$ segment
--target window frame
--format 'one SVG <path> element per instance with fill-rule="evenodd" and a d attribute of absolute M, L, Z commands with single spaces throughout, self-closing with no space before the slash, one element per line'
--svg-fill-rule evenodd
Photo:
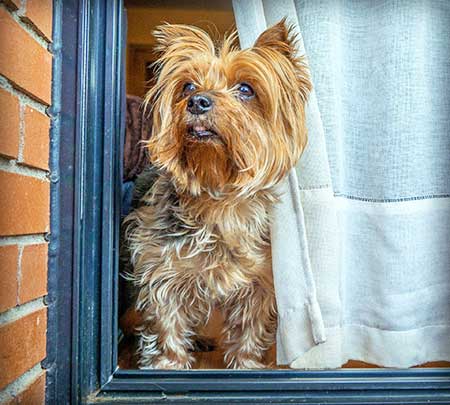
<path fill-rule="evenodd" d="M 126 20 L 122 0 L 54 0 L 54 61 L 53 104 L 48 113 L 52 116 L 51 143 L 51 224 L 49 259 L 48 329 L 48 355 L 44 365 L 47 370 L 47 403 L 74 403 L 91 404 L 100 402 L 117 403 L 183 402 L 226 403 L 274 403 L 399 404 L 450 403 L 450 369 L 437 368 L 400 370 L 386 369 L 356 369 L 313 371 L 283 370 L 242 371 L 226 370 L 200 370 L 178 371 L 156 370 L 122 370 L 117 367 L 117 341 L 118 255 L 120 210 L 121 154 L 120 135 L 124 128 L 123 106 L 125 49 L 124 44 Z"/>

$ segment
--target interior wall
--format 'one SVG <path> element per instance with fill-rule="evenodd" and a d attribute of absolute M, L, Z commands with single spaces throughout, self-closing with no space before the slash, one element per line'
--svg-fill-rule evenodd
<path fill-rule="evenodd" d="M 127 93 L 143 97 L 147 89 L 146 81 L 151 77 L 151 73 L 147 71 L 147 66 L 157 58 L 152 50 L 154 45 L 154 39 L 151 33 L 156 26 L 166 22 L 174 24 L 185 24 L 198 26 L 220 37 L 234 29 L 235 22 L 232 7 L 231 0 L 194 0 L 186 1 L 174 0 L 156 1 L 133 0 L 125 1 L 128 22 L 127 31 Z"/>

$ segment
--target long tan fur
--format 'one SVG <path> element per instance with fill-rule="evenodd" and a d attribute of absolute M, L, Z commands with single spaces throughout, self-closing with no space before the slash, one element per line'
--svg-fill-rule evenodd
<path fill-rule="evenodd" d="M 311 87 L 305 65 L 295 54 L 294 37 L 283 21 L 264 32 L 251 49 L 239 50 L 236 45 L 236 34 L 227 37 L 219 47 L 202 29 L 182 25 L 162 25 L 155 32 L 160 55 L 157 81 L 145 100 L 153 115 L 153 132 L 148 146 L 151 159 L 158 173 L 156 182 L 143 198 L 139 207 L 126 218 L 127 231 L 126 238 L 133 265 L 132 279 L 138 290 L 136 308 L 142 313 L 144 321 L 139 328 L 139 365 L 143 368 L 191 368 L 193 361 L 191 352 L 196 331 L 205 324 L 214 307 L 219 307 L 224 313 L 223 345 L 226 351 L 225 360 L 230 368 L 257 368 L 265 366 L 262 362 L 263 354 L 273 342 L 276 329 L 276 305 L 271 271 L 270 230 L 271 210 L 277 199 L 274 187 L 297 162 L 306 143 L 304 105 Z M 187 112 L 187 99 L 183 91 L 185 83 L 194 83 L 196 93 L 207 94 L 213 101 L 213 108 L 205 114 L 194 115 Z M 192 124 L 213 130 L 216 136 L 199 141 L 187 135 Z M 253 98 L 244 101 L 238 94 L 239 83 L 251 84 L 256 94 Z"/>

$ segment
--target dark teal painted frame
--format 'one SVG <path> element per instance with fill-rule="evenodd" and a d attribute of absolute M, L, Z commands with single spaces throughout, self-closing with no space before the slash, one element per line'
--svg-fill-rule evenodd
<path fill-rule="evenodd" d="M 178 371 L 126 371 L 117 369 L 117 308 L 119 215 L 120 211 L 121 134 L 123 130 L 124 56 L 123 42 L 125 23 L 122 0 L 54 0 L 54 66 L 53 105 L 49 112 L 52 117 L 51 146 L 51 226 L 49 264 L 49 315 L 47 371 L 47 404 L 118 403 L 125 404 L 172 403 L 224 403 L 387 404 L 450 404 L 450 370 L 446 369 L 307 371 L 282 370 L 246 371 L 208 370 Z"/>

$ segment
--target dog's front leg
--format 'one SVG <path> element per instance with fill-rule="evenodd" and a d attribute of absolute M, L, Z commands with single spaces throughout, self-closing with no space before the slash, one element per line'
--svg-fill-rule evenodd
<path fill-rule="evenodd" d="M 260 368 L 266 367 L 263 363 L 263 357 L 265 353 L 275 341 L 276 323 L 276 305 L 273 287 L 268 287 L 255 283 L 250 286 L 242 290 L 230 299 L 228 301 L 225 308 L 225 325 L 223 333 L 226 350 L 225 355 L 225 362 L 229 368 L 245 369 Z"/>
<path fill-rule="evenodd" d="M 191 368 L 194 359 L 190 352 L 194 346 L 191 339 L 193 335 L 192 326 L 183 304 L 176 295 L 172 295 L 170 300 L 163 302 L 153 302 L 145 311 L 148 315 L 143 325 L 139 330 L 139 346 L 138 351 L 139 359 L 138 363 L 140 368 L 165 369 L 186 369 Z"/>

